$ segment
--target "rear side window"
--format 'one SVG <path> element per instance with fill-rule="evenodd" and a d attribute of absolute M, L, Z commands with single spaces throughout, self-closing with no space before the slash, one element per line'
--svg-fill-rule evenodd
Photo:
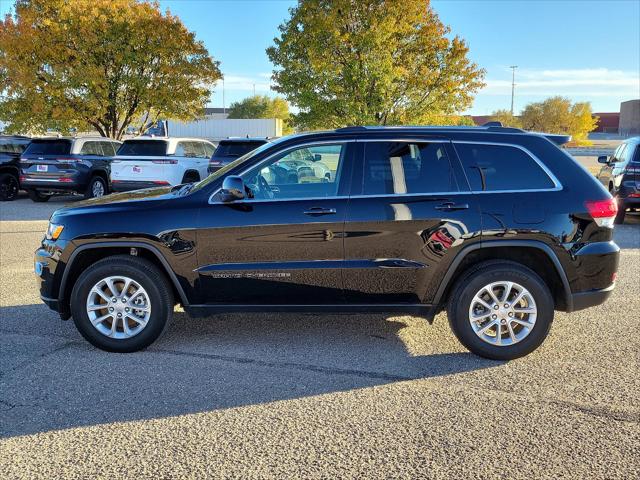
<path fill-rule="evenodd" d="M 238 157 L 243 155 L 255 149 L 261 145 L 266 142 L 258 142 L 254 141 L 250 142 L 243 142 L 239 141 L 229 142 L 221 141 L 215 151 L 214 156 L 219 157 Z"/>
<path fill-rule="evenodd" d="M 111 142 L 100 142 L 102 149 L 103 154 L 106 156 L 114 156 L 116 152 L 118 145 L 118 144 Z"/>
<path fill-rule="evenodd" d="M 67 140 L 33 140 L 26 149 L 24 153 L 30 155 L 66 155 L 70 154 L 71 148 L 71 141 Z"/>
<path fill-rule="evenodd" d="M 478 191 L 524 190 L 553 188 L 555 185 L 549 176 L 531 156 L 524 151 L 514 146 L 504 145 L 467 144 L 455 143 L 455 148 L 463 164 L 466 175 L 470 183 L 471 190 Z"/>
<path fill-rule="evenodd" d="M 120 147 L 117 152 L 118 155 L 127 156 L 166 156 L 167 142 L 159 140 L 137 140 L 135 141 L 125 141 Z"/>
<path fill-rule="evenodd" d="M 80 153 L 82 155 L 97 155 L 102 156 L 103 154 L 102 150 L 100 146 L 100 142 L 94 141 L 88 141 L 83 144 Z"/>
<path fill-rule="evenodd" d="M 363 195 L 438 193 L 439 192 L 454 192 L 458 190 L 451 164 L 443 144 L 439 143 L 376 142 L 370 142 L 365 145 L 365 153 L 363 183 Z"/>

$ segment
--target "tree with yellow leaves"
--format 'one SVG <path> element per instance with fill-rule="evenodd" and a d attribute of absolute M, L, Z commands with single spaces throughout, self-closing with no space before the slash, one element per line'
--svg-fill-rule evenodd
<path fill-rule="evenodd" d="M 0 21 L 0 81 L 4 87 L 0 90 L 0 119 L 9 123 L 7 131 L 40 132 L 50 128 L 63 132 L 72 130 L 97 130 L 101 135 L 119 139 L 133 121 L 148 123 L 159 117 L 188 120 L 199 116 L 210 95 L 210 86 L 221 77 L 217 62 L 213 60 L 202 42 L 168 11 L 163 14 L 157 2 L 141 2 L 134 0 L 16 0 L 15 13 Z"/>
<path fill-rule="evenodd" d="M 597 127 L 598 118 L 593 116 L 590 104 L 586 102 L 572 103 L 568 97 L 555 96 L 542 101 L 528 104 L 524 109 L 521 116 L 522 127 L 527 130 L 571 135 L 573 143 L 584 145 L 589 145 L 588 134 Z"/>

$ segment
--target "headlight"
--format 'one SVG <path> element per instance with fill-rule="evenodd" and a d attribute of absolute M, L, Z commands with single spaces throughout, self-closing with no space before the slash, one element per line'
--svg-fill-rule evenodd
<path fill-rule="evenodd" d="M 48 240 L 54 240 L 54 241 L 58 239 L 62 232 L 64 227 L 62 225 L 52 224 L 54 223 L 49 223 L 45 238 Z"/>

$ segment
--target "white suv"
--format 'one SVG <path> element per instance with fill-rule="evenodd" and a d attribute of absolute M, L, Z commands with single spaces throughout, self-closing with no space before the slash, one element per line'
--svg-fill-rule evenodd
<path fill-rule="evenodd" d="M 111 183 L 114 191 L 126 191 L 158 186 L 169 186 L 198 181 L 206 177 L 209 160 L 215 148 L 214 144 L 206 140 L 194 138 L 140 137 L 124 141 L 111 164 Z"/>

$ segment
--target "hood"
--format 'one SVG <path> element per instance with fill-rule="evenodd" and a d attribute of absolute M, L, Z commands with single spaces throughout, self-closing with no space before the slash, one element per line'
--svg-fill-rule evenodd
<path fill-rule="evenodd" d="M 180 193 L 180 188 L 174 187 L 155 187 L 152 188 L 112 194 L 101 197 L 76 202 L 66 205 L 62 208 L 55 211 L 52 217 L 61 217 L 83 213 L 96 213 L 106 209 L 111 210 L 119 208 L 130 208 L 135 206 L 148 207 L 150 202 L 163 202 L 177 197 Z"/>

